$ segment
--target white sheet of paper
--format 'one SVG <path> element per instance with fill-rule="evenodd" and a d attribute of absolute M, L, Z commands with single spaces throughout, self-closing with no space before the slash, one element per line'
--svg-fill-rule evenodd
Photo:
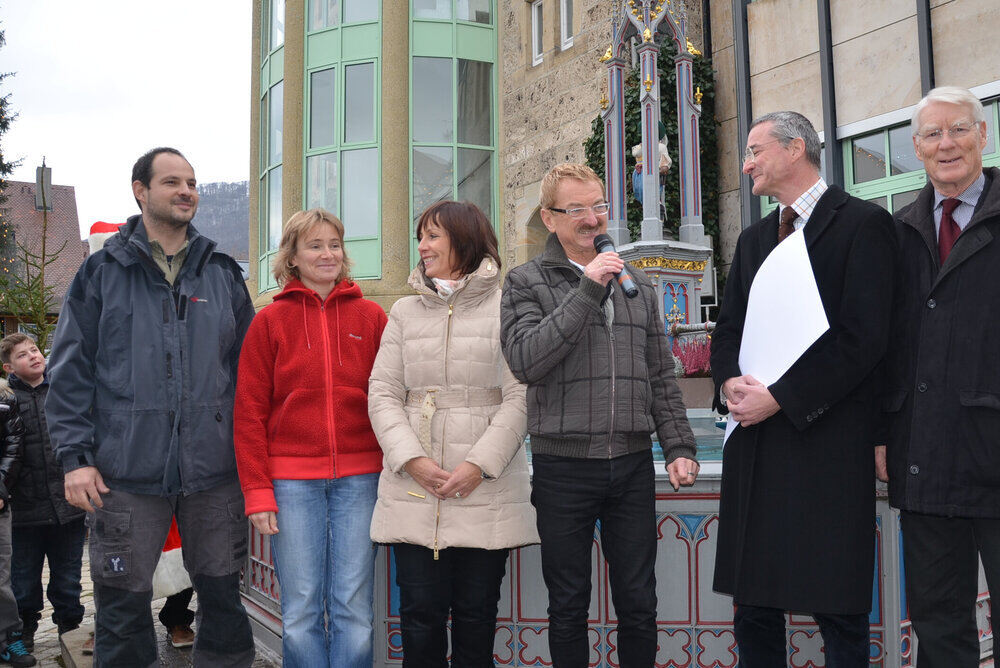
<path fill-rule="evenodd" d="M 829 327 L 810 262 L 802 230 L 798 230 L 791 234 L 770 253 L 757 272 L 750 289 L 739 357 L 741 374 L 752 376 L 766 386 L 778 380 Z M 727 425 L 724 444 L 739 423 L 731 418 Z"/>

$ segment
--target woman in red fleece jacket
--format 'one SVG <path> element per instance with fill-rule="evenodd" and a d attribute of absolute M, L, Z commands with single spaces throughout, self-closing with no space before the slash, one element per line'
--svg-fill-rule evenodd
<path fill-rule="evenodd" d="M 372 663 L 374 551 L 368 528 L 376 498 L 382 455 L 367 413 L 368 380 L 387 318 L 381 306 L 363 298 L 359 287 L 349 279 L 349 262 L 343 246 L 344 226 L 336 217 L 321 208 L 297 213 L 286 222 L 273 272 L 283 290 L 252 321 L 240 354 L 234 428 L 237 463 L 248 516 L 260 533 L 271 536 L 271 547 L 281 591 L 284 666 L 371 667 Z"/>

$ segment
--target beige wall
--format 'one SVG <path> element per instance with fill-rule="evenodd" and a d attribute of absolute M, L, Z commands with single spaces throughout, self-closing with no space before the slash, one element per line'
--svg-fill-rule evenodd
<path fill-rule="evenodd" d="M 840 128 L 912 106 L 921 96 L 916 10 L 914 0 L 830 0 L 837 120 Z M 747 6 L 753 117 L 783 108 L 803 112 L 818 128 L 823 131 L 817 0 L 756 0 Z M 1000 59 L 983 55 L 996 53 L 995 43 L 999 26 L 997 0 L 931 0 L 931 16 L 936 84 L 971 87 L 1000 81 Z M 712 3 L 712 19 L 717 119 L 722 124 L 719 146 L 721 251 L 725 262 L 730 262 L 741 227 L 738 192 L 740 154 L 746 138 L 736 136 L 736 97 L 734 31 L 730 0 Z"/>
<path fill-rule="evenodd" d="M 591 134 L 592 121 L 601 113 L 600 100 L 606 88 L 607 69 L 599 60 L 610 43 L 611 3 L 606 0 L 574 0 L 574 44 L 563 52 L 561 48 L 559 0 L 543 0 L 543 63 L 531 66 L 531 39 L 530 3 L 520 0 L 500 0 L 500 138 L 502 231 L 506 241 L 503 260 L 508 267 L 522 263 L 536 254 L 546 234 L 536 216 L 540 180 L 549 168 L 564 161 L 581 162 L 585 160 L 583 143 Z M 688 39 L 698 47 L 702 45 L 700 2 L 688 2 Z"/>

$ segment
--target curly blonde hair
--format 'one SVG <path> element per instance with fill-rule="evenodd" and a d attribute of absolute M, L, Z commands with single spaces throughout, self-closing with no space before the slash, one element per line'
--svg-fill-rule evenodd
<path fill-rule="evenodd" d="M 318 224 L 325 223 L 332 226 L 343 244 L 345 229 L 341 220 L 327 210 L 320 208 L 315 208 L 294 213 L 283 226 L 283 231 L 279 247 L 272 264 L 272 272 L 279 285 L 283 286 L 293 278 L 300 278 L 298 269 L 290 264 L 296 255 L 297 243 L 300 237 L 308 233 Z M 348 257 L 345 246 L 341 272 L 337 279 L 338 283 L 343 280 L 350 280 L 350 268 L 352 263 Z"/>

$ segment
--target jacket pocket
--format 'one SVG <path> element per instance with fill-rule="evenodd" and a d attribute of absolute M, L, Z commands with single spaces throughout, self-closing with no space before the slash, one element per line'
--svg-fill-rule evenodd
<path fill-rule="evenodd" d="M 959 394 L 960 409 L 955 437 L 956 471 L 958 479 L 973 486 L 995 487 L 1000 485 L 1000 454 L 996 447 L 997 436 L 1000 432 L 1000 394 L 975 390 L 961 390 Z"/>
<path fill-rule="evenodd" d="M 899 389 L 890 392 L 882 397 L 882 407 L 881 409 L 883 413 L 899 413 L 908 394 L 907 390 L 903 389 Z"/>

